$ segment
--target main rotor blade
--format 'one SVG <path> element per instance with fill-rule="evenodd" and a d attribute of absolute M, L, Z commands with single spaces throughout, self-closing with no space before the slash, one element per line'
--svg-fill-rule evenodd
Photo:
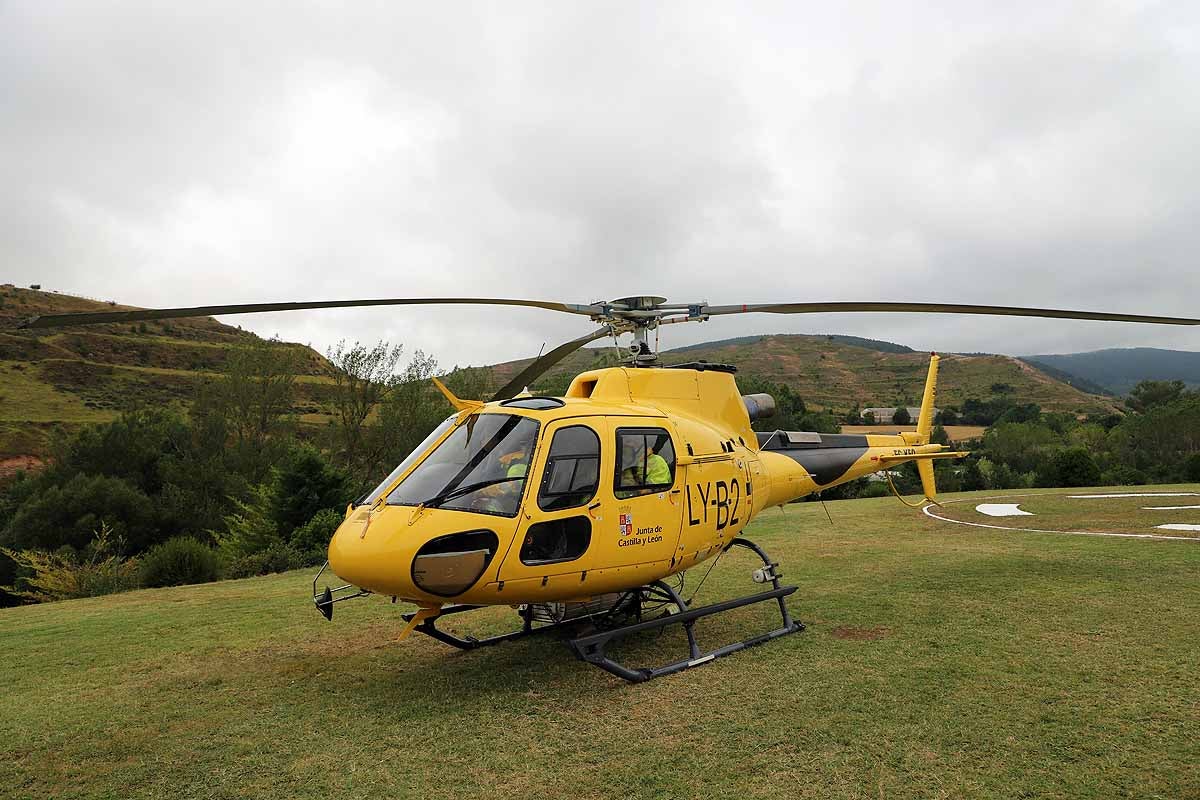
<path fill-rule="evenodd" d="M 539 377 L 567 356 L 590 342 L 612 335 L 612 328 L 607 325 L 597 331 L 567 342 L 542 355 L 536 359 L 495 393 L 492 400 L 504 400 L 515 396 L 532 381 Z"/>
<path fill-rule="evenodd" d="M 816 302 L 707 306 L 702 310 L 704 315 L 718 315 L 748 313 L 770 313 L 787 314 L 820 313 L 874 312 L 934 313 L 1034 317 L 1179 325 L 1200 325 L 1200 319 L 1190 318 L 1021 307 L 911 302 Z"/>
<path fill-rule="evenodd" d="M 19 328 L 52 328 L 64 326 L 130 322 L 165 319 L 314 309 L 374 306 L 453 304 L 523 306 L 591 316 L 600 311 L 594 306 L 535 300 L 492 298 L 394 298 L 386 299 L 343 300 L 219 305 L 193 307 L 104 312 L 91 312 L 45 315 L 35 317 L 22 323 Z"/>

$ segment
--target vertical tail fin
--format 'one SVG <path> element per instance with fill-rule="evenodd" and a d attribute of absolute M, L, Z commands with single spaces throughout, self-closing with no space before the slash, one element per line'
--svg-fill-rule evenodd
<path fill-rule="evenodd" d="M 928 443 L 932 429 L 934 414 L 938 368 L 940 358 L 936 353 L 932 353 L 930 360 L 927 378 L 917 423 L 917 432 L 921 439 L 922 444 Z"/>
<path fill-rule="evenodd" d="M 939 357 L 936 353 L 931 353 L 928 374 L 917 424 L 917 433 L 922 444 L 929 443 L 933 424 Z M 936 485 L 933 462 L 929 460 L 921 460 L 917 462 L 917 467 L 926 499 L 937 504 Z"/>

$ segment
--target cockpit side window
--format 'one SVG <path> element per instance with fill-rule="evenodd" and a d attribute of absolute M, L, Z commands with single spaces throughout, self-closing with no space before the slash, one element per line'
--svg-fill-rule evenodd
<path fill-rule="evenodd" d="M 559 429 L 554 435 L 544 471 L 538 496 L 538 507 L 544 511 L 553 511 L 585 505 L 595 496 L 599 481 L 600 439 L 592 429 L 583 425 L 574 425 Z"/>
<path fill-rule="evenodd" d="M 619 428 L 617 432 L 617 462 L 614 491 L 619 499 L 666 489 L 673 485 L 676 456 L 671 438 L 666 430 L 659 428 Z"/>

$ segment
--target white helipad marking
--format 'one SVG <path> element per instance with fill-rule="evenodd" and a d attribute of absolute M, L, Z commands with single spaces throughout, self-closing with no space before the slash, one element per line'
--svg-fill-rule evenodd
<path fill-rule="evenodd" d="M 990 503 L 986 504 L 981 504 L 976 506 L 976 511 L 992 517 L 1005 517 L 1027 515 L 1032 515 L 1031 513 L 1020 509 L 1018 504 L 1005 504 Z"/>
<path fill-rule="evenodd" d="M 1164 524 L 1155 526 L 1160 529 L 1187 531 L 1200 531 L 1200 524 Z"/>
<path fill-rule="evenodd" d="M 1141 510 L 1177 510 L 1196 509 L 1200 509 L 1200 505 L 1185 505 L 1181 506 L 1166 506 L 1144 507 Z"/>
<path fill-rule="evenodd" d="M 928 504 L 921 509 L 925 515 L 933 519 L 956 524 L 1010 532 L 1026 532 L 1105 537 L 1184 541 L 1200 543 L 1200 537 L 1173 536 L 1158 534 L 1145 534 L 1114 532 L 1076 531 L 1069 531 L 1021 528 L 957 520 L 932 513 L 933 505 Z M 1057 496 L 1049 493 L 1038 493 L 1023 496 Z M 952 500 L 943 502 L 945 504 L 968 502 L 967 500 Z M 1008 495 L 1012 497 L 1017 495 Z"/>
<path fill-rule="evenodd" d="M 1181 492 L 1179 493 L 1131 493 L 1109 494 L 1073 495 L 1067 495 L 1071 499 L 1096 499 L 1111 498 L 1134 497 L 1173 497 L 1200 496 L 1200 493 L 1192 492 Z"/>

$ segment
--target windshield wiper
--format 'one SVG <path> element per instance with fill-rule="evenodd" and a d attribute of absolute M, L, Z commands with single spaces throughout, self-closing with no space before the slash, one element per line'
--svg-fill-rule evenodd
<path fill-rule="evenodd" d="M 453 498 L 491 486 L 513 481 L 524 480 L 525 476 L 512 476 L 460 486 L 433 497 L 419 504 L 425 507 L 438 507 L 443 503 Z"/>

